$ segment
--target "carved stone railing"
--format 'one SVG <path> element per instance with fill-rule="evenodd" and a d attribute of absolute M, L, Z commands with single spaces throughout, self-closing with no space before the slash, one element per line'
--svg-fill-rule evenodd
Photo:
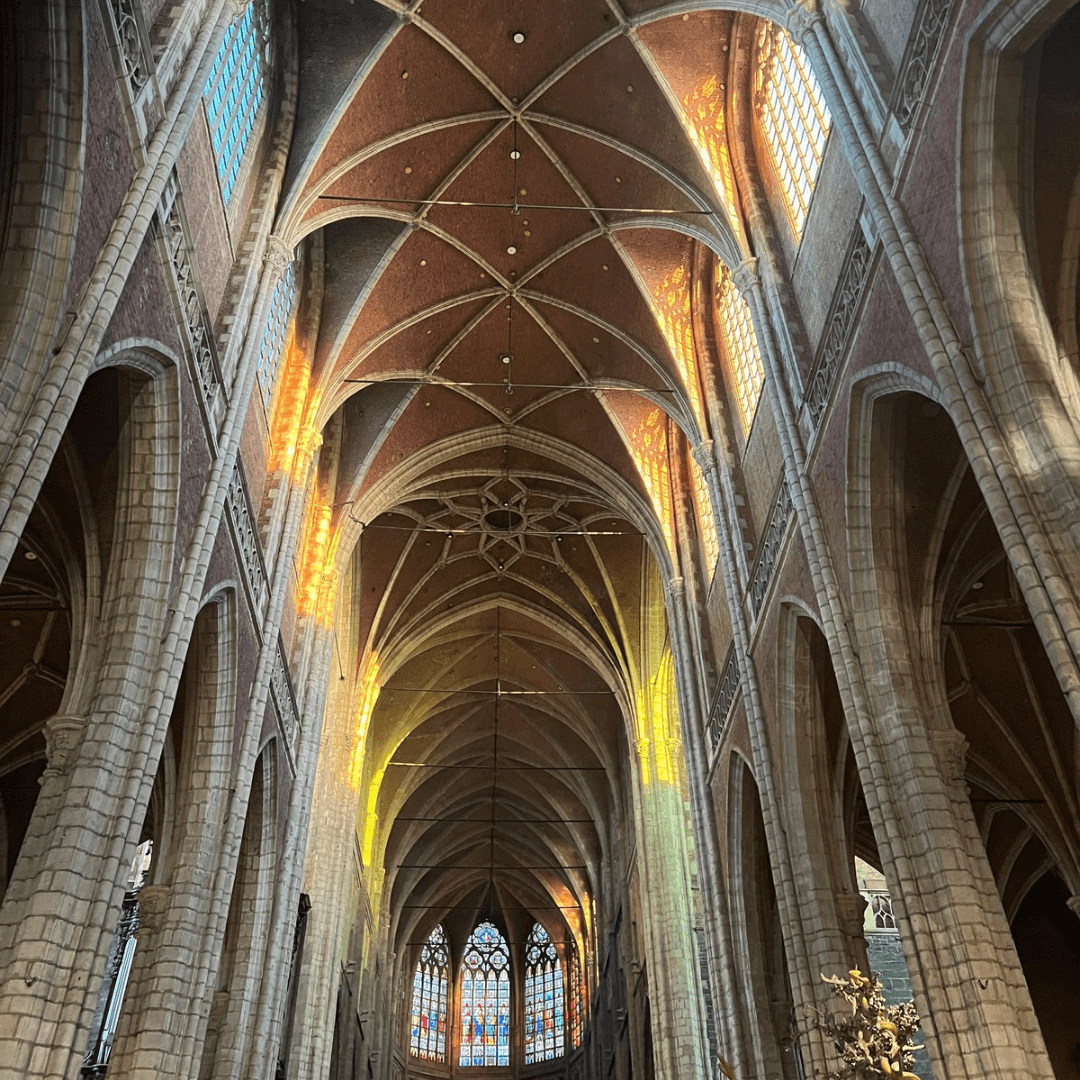
<path fill-rule="evenodd" d="M 236 550 L 242 566 L 246 591 L 255 617 L 255 626 L 261 626 L 265 615 L 269 592 L 268 578 L 242 467 L 237 461 L 229 485 L 227 495 L 228 516 L 233 535 Z"/>
<path fill-rule="evenodd" d="M 792 514 L 793 504 L 786 480 L 782 485 L 765 531 L 759 555 L 748 591 L 751 612 L 755 618 L 760 614 L 780 553 Z"/>
<path fill-rule="evenodd" d="M 714 752 L 720 743 L 728 724 L 735 700 L 740 687 L 740 671 L 733 647 L 728 654 L 715 701 L 711 710 L 707 727 L 710 747 Z"/>
<path fill-rule="evenodd" d="M 290 764 L 295 775 L 295 748 L 300 729 L 300 715 L 285 654 L 284 646 L 279 634 L 270 680 L 270 689 L 278 720 L 280 732 L 285 745 Z"/>
<path fill-rule="evenodd" d="M 838 283 L 814 367 L 808 381 L 805 397 L 805 405 L 813 427 L 817 427 L 826 408 L 837 374 L 842 363 L 868 280 L 873 253 L 860 223 L 856 222 L 853 240 Z"/>
<path fill-rule="evenodd" d="M 211 444 L 216 446 L 219 423 L 224 411 L 224 395 L 221 371 L 216 352 L 211 324 L 196 273 L 190 258 L 190 247 L 182 207 L 182 197 L 176 190 L 167 209 L 160 214 L 161 229 L 178 301 L 180 319 L 192 361 Z"/>
<path fill-rule="evenodd" d="M 141 5 L 135 0 L 110 0 L 109 5 L 122 85 L 126 87 L 128 99 L 125 103 L 135 130 L 136 150 L 140 149 L 163 115 L 160 98 L 153 76 L 154 67 L 149 42 L 142 19 Z"/>
<path fill-rule="evenodd" d="M 924 0 L 917 16 L 897 81 L 893 111 L 899 124 L 904 131 L 908 130 L 922 102 L 938 50 L 953 7 L 953 0 Z"/>

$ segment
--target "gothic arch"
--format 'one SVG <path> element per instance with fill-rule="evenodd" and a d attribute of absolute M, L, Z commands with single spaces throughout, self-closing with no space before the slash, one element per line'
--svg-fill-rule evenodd
<path fill-rule="evenodd" d="M 46 3 L 13 3 L 7 15 L 15 53 L 4 73 L 9 82 L 4 93 L 4 187 L 8 189 L 8 204 L 0 214 L 0 225 L 4 226 L 2 269 L 5 284 L 0 296 L 4 317 L 0 325 L 0 353 L 9 359 L 7 379 L 19 389 L 5 404 L 3 441 L 6 446 L 15 438 L 24 411 L 42 373 L 17 366 L 28 358 L 50 355 L 66 297 L 80 212 L 86 100 L 86 45 L 82 6 L 69 0 L 50 0 Z M 17 217 L 19 238 L 16 243 L 10 232 Z M 45 58 L 39 68 L 32 60 Z"/>

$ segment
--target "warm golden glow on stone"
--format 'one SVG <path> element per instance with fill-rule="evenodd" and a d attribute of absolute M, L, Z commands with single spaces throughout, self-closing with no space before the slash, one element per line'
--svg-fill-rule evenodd
<path fill-rule="evenodd" d="M 686 389 L 694 416 L 703 433 L 706 426 L 697 368 L 691 314 L 690 276 L 682 266 L 677 266 L 654 291 L 652 307 L 655 317 L 675 361 L 682 381 Z"/>

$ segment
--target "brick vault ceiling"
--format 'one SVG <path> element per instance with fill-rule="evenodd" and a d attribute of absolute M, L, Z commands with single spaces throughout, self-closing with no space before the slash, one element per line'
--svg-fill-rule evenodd
<path fill-rule="evenodd" d="M 279 231 L 295 240 L 319 233 L 326 277 L 313 377 L 325 421 L 336 409 L 349 436 L 336 502 L 363 525 L 354 587 L 362 655 L 379 657 L 381 686 L 369 730 L 369 770 L 389 764 L 379 798 L 380 819 L 392 822 L 385 865 L 399 865 L 394 896 L 419 904 L 399 928 L 406 938 L 425 912 L 483 900 L 493 865 L 519 867 L 496 874 L 501 903 L 536 907 L 568 888 L 576 899 L 594 887 L 611 817 L 620 810 L 626 722 L 641 681 L 642 608 L 651 560 L 666 557 L 645 486 L 628 445 L 658 406 L 672 421 L 668 447 L 695 425 L 693 407 L 654 309 L 657 289 L 677 271 L 699 287 L 712 264 L 700 255 L 702 243 L 736 263 L 740 257 L 712 181 L 680 122 L 679 103 L 708 77 L 726 73 L 733 15 L 636 0 L 430 0 L 408 4 L 309 0 L 300 6 L 298 106 Z"/>

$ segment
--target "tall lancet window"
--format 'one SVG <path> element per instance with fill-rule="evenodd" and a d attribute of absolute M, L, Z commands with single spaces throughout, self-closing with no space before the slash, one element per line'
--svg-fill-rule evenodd
<path fill-rule="evenodd" d="M 229 27 L 210 72 L 204 91 L 204 99 L 223 200 L 228 203 L 232 195 L 242 166 L 243 158 L 265 96 L 269 30 L 266 0 L 252 0 L 243 15 Z"/>
<path fill-rule="evenodd" d="M 782 28 L 764 20 L 759 34 L 754 81 L 754 99 L 761 129 L 786 206 L 790 222 L 797 238 L 801 234 L 820 167 L 831 122 L 831 118 L 819 86 L 803 51 Z"/>
<path fill-rule="evenodd" d="M 565 1051 L 565 1016 L 563 971 L 555 946 L 542 926 L 536 922 L 529 936 L 526 947 L 525 1002 L 525 1063 L 530 1064 L 563 1056 Z"/>
<path fill-rule="evenodd" d="M 414 974 L 410 1039 L 410 1052 L 415 1057 L 440 1063 L 446 1062 L 446 1027 L 448 980 L 448 950 L 444 929 L 439 924 L 432 931 L 423 949 Z"/>
<path fill-rule="evenodd" d="M 297 294 L 297 261 L 295 257 L 288 265 L 272 296 L 269 313 L 258 360 L 256 373 L 264 401 L 269 408 L 274 386 L 287 340 L 287 331 L 294 308 Z"/>
<path fill-rule="evenodd" d="M 584 995 L 581 965 L 576 945 L 572 940 L 570 946 L 569 973 L 569 992 L 570 1032 L 571 1046 L 576 1049 L 581 1046 L 584 1020 Z"/>
<path fill-rule="evenodd" d="M 509 955 L 505 939 L 491 922 L 485 921 L 477 925 L 468 940 L 462 964 L 460 1005 L 461 1027 L 459 1066 L 509 1066 L 509 1026 L 510 1004 Z"/>
<path fill-rule="evenodd" d="M 718 264 L 716 280 L 716 310 L 719 326 L 719 333 L 725 352 L 732 393 L 744 433 L 748 432 L 758 405 L 764 378 L 763 367 L 749 308 L 741 293 L 732 281 L 730 272 L 724 264 Z"/>

